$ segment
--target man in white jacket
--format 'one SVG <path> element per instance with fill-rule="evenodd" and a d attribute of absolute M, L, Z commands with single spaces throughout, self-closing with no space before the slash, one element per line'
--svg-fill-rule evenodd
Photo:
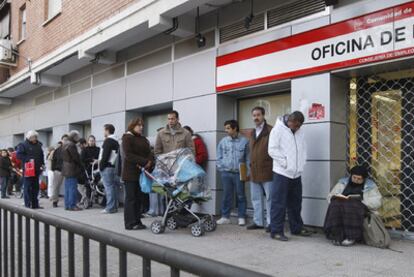
<path fill-rule="evenodd" d="M 273 170 L 274 174 L 273 185 L 271 189 L 271 238 L 283 241 L 289 240 L 284 233 L 284 222 L 287 209 L 291 235 L 296 235 L 309 236 L 310 232 L 303 228 L 303 222 L 301 216 L 302 194 L 302 186 L 301 177 L 306 160 L 306 144 L 302 126 L 304 122 L 304 116 L 300 111 L 296 111 L 289 115 L 277 118 L 275 125 L 270 134 L 268 148 L 268 152 L 273 161 Z"/>

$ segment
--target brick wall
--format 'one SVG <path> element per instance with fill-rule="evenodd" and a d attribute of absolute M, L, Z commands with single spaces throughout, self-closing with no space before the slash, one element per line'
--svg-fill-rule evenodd
<path fill-rule="evenodd" d="M 46 55 L 55 49 L 94 27 L 99 23 L 113 16 L 130 5 L 139 0 L 62 0 L 62 12 L 47 24 L 43 26 L 43 24 L 47 19 L 47 0 L 13 0 L 11 5 L 12 27 L 11 31 L 13 44 L 17 45 L 19 38 L 19 31 L 20 9 L 26 3 L 27 25 L 26 39 L 17 46 L 19 53 L 24 56 L 30 58 L 34 61 Z M 27 66 L 25 59 L 19 58 L 17 60 L 18 68 L 11 70 L 11 75 L 15 74 Z"/>

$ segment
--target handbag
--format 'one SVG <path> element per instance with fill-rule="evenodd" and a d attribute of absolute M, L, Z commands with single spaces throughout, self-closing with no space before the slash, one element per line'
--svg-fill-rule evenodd
<path fill-rule="evenodd" d="M 151 193 L 152 189 L 152 187 L 153 181 L 145 174 L 145 170 L 143 168 L 140 175 L 140 187 L 142 192 L 147 194 Z"/>
<path fill-rule="evenodd" d="M 35 177 L 35 163 L 33 159 L 30 160 L 24 164 L 24 176 L 27 177 Z"/>

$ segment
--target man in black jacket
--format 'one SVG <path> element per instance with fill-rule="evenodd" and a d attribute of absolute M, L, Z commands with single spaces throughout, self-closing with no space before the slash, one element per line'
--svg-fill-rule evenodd
<path fill-rule="evenodd" d="M 102 180 L 105 188 L 106 200 L 106 206 L 102 213 L 113 213 L 117 212 L 118 187 L 115 171 L 115 166 L 117 154 L 119 150 L 119 144 L 114 135 L 115 131 L 115 127 L 111 124 L 104 124 L 104 133 L 105 139 L 102 148 L 100 157 L 99 168 L 101 172 Z"/>
<path fill-rule="evenodd" d="M 68 139 L 68 135 L 64 134 L 61 138 L 61 141 L 59 142 L 57 147 L 53 153 L 52 161 L 53 181 L 52 187 L 51 192 L 52 190 L 52 195 L 49 200 L 53 202 L 53 207 L 58 207 L 59 195 L 61 186 L 64 178 L 62 174 L 63 165 L 63 161 L 62 154 L 63 145 L 67 143 Z"/>
<path fill-rule="evenodd" d="M 44 169 L 44 155 L 42 147 L 42 143 L 38 141 L 38 133 L 34 130 L 27 132 L 25 141 L 17 146 L 17 158 L 21 160 L 23 169 L 24 177 L 24 198 L 25 206 L 29 208 L 36 209 L 40 208 L 38 199 L 39 189 L 39 177 Z M 27 162 L 34 162 L 34 176 L 28 176 L 27 172 L 25 167 Z"/>

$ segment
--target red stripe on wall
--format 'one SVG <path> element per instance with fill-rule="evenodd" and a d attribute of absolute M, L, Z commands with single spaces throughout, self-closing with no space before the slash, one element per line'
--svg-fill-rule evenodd
<path fill-rule="evenodd" d="M 394 21 L 394 16 L 387 17 L 387 15 L 392 14 L 395 8 L 389 8 L 384 10 L 349 20 L 305 32 L 278 40 L 266 43 L 217 57 L 216 62 L 216 67 L 237 62 L 280 51 L 316 42 L 366 29 L 392 22 Z M 382 20 L 374 20 L 372 19 L 384 17 Z"/>
<path fill-rule="evenodd" d="M 284 73 L 250 80 L 232 84 L 228 85 L 220 86 L 216 88 L 217 92 L 221 92 L 234 89 L 265 83 L 301 76 L 309 75 L 320 72 L 340 68 L 348 67 L 357 65 L 361 64 L 370 63 L 393 59 L 402 57 L 414 54 L 414 47 L 407 48 L 388 52 L 345 61 L 309 68 Z"/>

